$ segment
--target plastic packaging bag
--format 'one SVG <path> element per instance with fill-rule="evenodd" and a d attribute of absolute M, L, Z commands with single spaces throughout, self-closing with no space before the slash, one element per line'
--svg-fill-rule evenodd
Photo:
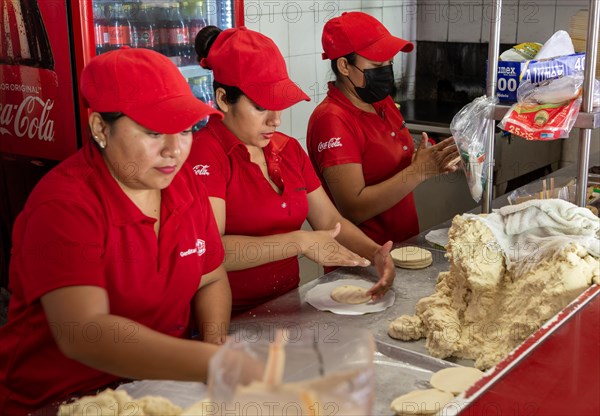
<path fill-rule="evenodd" d="M 297 326 L 290 330 L 257 325 L 257 331 L 250 336 L 231 337 L 209 363 L 209 390 L 210 402 L 205 406 L 217 406 L 237 414 L 248 414 L 250 408 L 257 414 L 288 414 L 305 415 L 320 414 L 366 415 L 372 414 L 375 396 L 374 343 L 371 333 L 364 329 L 334 327 L 324 330 L 315 325 L 304 327 Z M 265 364 L 262 379 L 248 383 L 242 375 L 245 369 L 240 368 L 240 361 L 230 359 L 234 354 L 240 354 Z"/>
<path fill-rule="evenodd" d="M 484 168 L 487 158 L 486 151 L 489 139 L 487 131 L 490 122 L 492 124 L 492 112 L 497 101 L 497 98 L 483 96 L 477 98 L 473 101 L 461 109 L 454 117 L 450 125 L 450 129 L 459 150 L 461 157 L 461 163 L 466 176 L 472 197 L 477 202 L 479 202 L 485 188 L 487 180 L 487 169 Z"/>
<path fill-rule="evenodd" d="M 579 73 L 532 84 L 529 80 L 521 84 L 517 90 L 518 102 L 512 106 L 498 125 L 502 129 L 510 133 L 524 138 L 528 140 L 551 140 L 568 137 L 580 111 L 583 76 Z"/>
<path fill-rule="evenodd" d="M 533 199 L 561 199 L 569 202 L 574 203 L 576 198 L 576 189 L 575 178 L 550 178 L 539 181 L 535 181 L 510 193 L 507 197 L 509 204 L 514 205 Z"/>
<path fill-rule="evenodd" d="M 535 60 L 539 60 L 551 58 L 558 56 L 570 55 L 575 53 L 574 47 L 570 36 L 565 30 L 559 30 L 552 35 L 543 45 L 535 57 Z"/>
<path fill-rule="evenodd" d="M 509 49 L 503 52 L 498 58 L 503 61 L 518 62 L 523 62 L 529 60 L 533 60 L 543 45 L 539 43 L 533 42 L 527 42 L 516 45 Z"/>

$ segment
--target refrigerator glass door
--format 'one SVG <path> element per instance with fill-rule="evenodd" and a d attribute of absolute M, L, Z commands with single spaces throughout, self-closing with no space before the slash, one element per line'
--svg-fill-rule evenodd
<path fill-rule="evenodd" d="M 24 156 L 41 159 L 60 160 L 65 158 L 76 151 L 77 145 L 75 108 L 72 81 L 70 48 L 63 46 L 69 44 L 68 18 L 66 0 L 0 0 L 0 125 L 0 153 Z"/>
<path fill-rule="evenodd" d="M 94 31 L 96 54 L 100 54 L 126 45 L 131 47 L 152 49 L 165 55 L 180 68 L 183 75 L 187 80 L 195 96 L 209 105 L 213 105 L 212 71 L 206 70 L 199 66 L 194 47 L 195 36 L 206 25 L 214 25 L 224 29 L 231 28 L 234 24 L 233 0 L 187 0 L 181 1 L 141 0 L 133 1 L 93 0 L 93 9 Z M 195 126 L 196 130 L 206 124 L 205 120 Z"/>

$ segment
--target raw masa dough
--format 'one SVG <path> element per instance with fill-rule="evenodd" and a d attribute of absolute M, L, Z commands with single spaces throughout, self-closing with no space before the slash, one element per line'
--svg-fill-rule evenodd
<path fill-rule="evenodd" d="M 137 400 L 132 398 L 127 392 L 120 390 L 116 391 L 111 389 L 107 389 L 95 395 L 91 396 L 85 396 L 75 402 L 64 404 L 59 407 L 58 416 L 87 416 L 91 415 L 98 416 L 149 416 L 180 415 L 182 411 L 181 407 L 174 404 L 166 398 L 158 396 L 146 396 Z"/>
<path fill-rule="evenodd" d="M 414 246 L 405 246 L 392 250 L 390 254 L 395 265 L 398 267 L 409 269 L 419 269 L 424 268 L 432 264 L 432 255 L 430 251 Z"/>
<path fill-rule="evenodd" d="M 441 410 L 447 403 L 451 401 L 454 397 L 451 393 L 445 392 L 435 389 L 427 389 L 425 390 L 416 390 L 398 397 L 391 402 L 391 409 L 398 415 L 413 415 L 434 414 Z"/>
<path fill-rule="evenodd" d="M 516 347 L 592 284 L 600 282 L 600 262 L 581 246 L 575 243 L 569 243 L 549 256 L 533 263 L 521 273 L 507 269 L 504 255 L 491 231 L 482 221 L 462 216 L 456 216 L 449 231 L 449 242 L 446 255 L 449 261 L 449 271 L 440 272 L 434 294 L 420 299 L 416 306 L 416 314 L 412 319 L 402 318 L 408 325 L 391 324 L 389 330 L 390 336 L 404 340 L 426 338 L 426 347 L 432 356 L 442 358 L 451 356 L 475 360 L 475 368 L 484 369 L 492 367 L 505 357 Z"/>
<path fill-rule="evenodd" d="M 431 386 L 439 390 L 454 394 L 455 395 L 464 391 L 472 385 L 483 376 L 484 373 L 478 369 L 470 367 L 449 367 L 441 370 L 432 375 L 430 382 Z"/>
<path fill-rule="evenodd" d="M 418 316 L 402 315 L 390 323 L 388 330 L 388 335 L 393 338 L 407 341 L 420 338 L 424 336 L 424 328 L 421 320 Z"/>
<path fill-rule="evenodd" d="M 330 296 L 335 301 L 340 303 L 349 304 L 358 304 L 365 303 L 371 300 L 371 296 L 367 295 L 367 289 L 359 286 L 353 285 L 343 285 L 337 287 L 333 289 Z"/>

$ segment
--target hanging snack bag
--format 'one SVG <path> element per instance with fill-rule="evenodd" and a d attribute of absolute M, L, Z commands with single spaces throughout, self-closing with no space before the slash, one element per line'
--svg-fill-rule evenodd
<path fill-rule="evenodd" d="M 450 129 L 459 150 L 461 157 L 462 166 L 465 173 L 472 197 L 477 203 L 481 199 L 487 180 L 487 169 L 485 169 L 485 164 L 487 159 L 486 150 L 489 139 L 488 130 L 489 123 L 491 123 L 492 113 L 494 107 L 497 102 L 497 98 L 493 97 L 481 96 L 465 106 L 455 115 L 450 125 Z"/>
<path fill-rule="evenodd" d="M 511 107 L 497 127 L 510 133 L 522 137 L 528 140 L 552 140 L 568 137 L 578 115 L 582 100 L 581 95 L 583 78 L 581 74 L 576 74 L 554 79 L 549 79 L 534 85 L 530 81 L 526 81 L 518 87 L 518 102 Z"/>

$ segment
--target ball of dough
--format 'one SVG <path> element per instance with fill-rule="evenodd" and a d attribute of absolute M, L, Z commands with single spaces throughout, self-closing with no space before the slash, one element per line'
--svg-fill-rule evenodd
<path fill-rule="evenodd" d="M 398 415 L 413 415 L 434 414 L 441 410 L 447 403 L 451 401 L 454 397 L 451 393 L 445 392 L 435 389 L 428 389 L 424 390 L 416 390 L 402 396 L 398 397 L 391 402 L 391 409 Z"/>
<path fill-rule="evenodd" d="M 415 340 L 422 338 L 425 334 L 425 328 L 423 322 L 418 316 L 412 315 L 402 315 L 390 323 L 388 330 L 388 334 L 390 337 L 404 341 Z"/>
<path fill-rule="evenodd" d="M 344 285 L 336 287 L 331 291 L 330 297 L 335 301 L 340 303 L 349 304 L 359 304 L 368 302 L 371 298 L 367 293 L 367 289 L 354 285 Z"/>
<path fill-rule="evenodd" d="M 467 367 L 453 367 L 440 370 L 433 375 L 430 381 L 431 386 L 437 389 L 454 394 L 458 394 L 464 391 L 482 377 L 484 373 L 477 368 Z"/>

